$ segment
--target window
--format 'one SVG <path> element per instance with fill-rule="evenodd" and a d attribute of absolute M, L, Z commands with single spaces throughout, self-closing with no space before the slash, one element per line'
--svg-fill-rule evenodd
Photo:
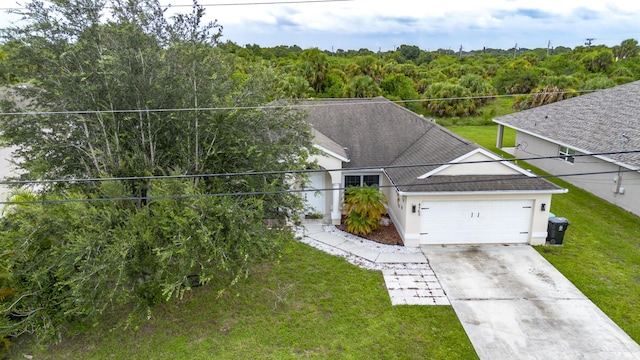
<path fill-rule="evenodd" d="M 379 186 L 380 182 L 380 175 L 346 175 L 344 178 L 345 188 L 352 186 Z"/>
<path fill-rule="evenodd" d="M 575 150 L 572 149 L 564 146 L 560 146 L 559 149 L 559 153 L 560 159 L 570 163 L 574 163 L 575 160 L 573 155 L 575 155 Z"/>
<path fill-rule="evenodd" d="M 380 179 L 379 175 L 363 175 L 362 180 L 362 181 L 363 186 L 379 186 L 380 180 Z"/>
<path fill-rule="evenodd" d="M 348 188 L 352 186 L 361 186 L 361 176 L 358 176 L 349 175 L 345 176 L 345 188 Z"/>

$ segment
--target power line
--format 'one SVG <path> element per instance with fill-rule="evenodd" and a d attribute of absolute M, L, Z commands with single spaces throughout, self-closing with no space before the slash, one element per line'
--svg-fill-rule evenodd
<path fill-rule="evenodd" d="M 84 198 L 82 199 L 49 199 L 14 201 L 1 201 L 0 205 L 34 204 L 55 203 L 88 202 L 103 201 L 137 201 L 142 200 L 149 201 L 167 199 L 181 199 L 211 197 L 242 196 L 275 195 L 311 192 L 325 192 L 339 190 L 345 190 L 346 188 L 342 187 L 340 188 L 308 189 L 293 189 L 269 191 L 255 191 L 224 193 L 192 194 L 137 197 Z M 464 180 L 436 182 L 427 184 L 379 185 L 378 188 L 389 188 L 423 186 L 430 186 L 454 184 L 490 182 L 506 179 L 502 177 L 503 178 Z M 545 179 L 595 175 L 612 174 L 630 172 L 636 172 L 636 170 L 624 170 L 607 171 L 580 173 L 557 175 L 543 175 L 537 177 Z M 509 180 L 525 180 L 529 178 L 515 176 Z"/>
<path fill-rule="evenodd" d="M 306 108 L 334 106 L 368 105 L 383 104 L 391 102 L 399 104 L 406 103 L 436 101 L 464 100 L 473 99 L 493 99 L 509 97 L 555 94 L 582 93 L 593 92 L 598 90 L 573 90 L 569 91 L 565 91 L 545 92 L 533 94 L 486 95 L 482 96 L 449 97 L 437 98 L 430 98 L 403 100 L 378 100 L 363 100 L 345 99 L 337 98 L 341 101 L 319 101 L 313 104 L 295 104 L 273 105 L 241 106 L 213 107 L 173 108 L 140 109 L 102 110 L 77 110 L 55 111 L 29 111 L 7 112 L 0 112 L 0 116 L 4 116 L 67 115 L 109 114 L 118 113 L 140 113 L 163 112 L 207 111 L 257 110 L 279 109 L 292 108 Z"/>
<path fill-rule="evenodd" d="M 379 169 L 383 170 L 422 167 L 436 167 L 448 165 L 469 165 L 487 163 L 526 161 L 565 158 L 567 155 L 556 155 L 552 156 L 540 156 L 524 158 L 517 158 L 490 160 L 482 160 L 463 162 L 448 162 L 377 166 L 345 168 L 293 170 L 265 171 L 260 172 L 248 171 L 244 172 L 199 174 L 138 176 L 124 177 L 85 178 L 30 180 L 1 180 L 0 185 L 36 185 L 58 183 L 104 182 L 109 181 L 161 180 L 176 179 L 206 178 L 225 177 L 248 176 L 299 174 L 319 172 L 352 171 L 363 171 L 375 169 Z M 625 151 L 605 152 L 585 154 L 575 154 L 571 157 L 603 156 L 610 155 L 633 154 L 640 153 L 640 150 L 629 150 Z M 630 171 L 640 171 L 639 169 Z"/>
<path fill-rule="evenodd" d="M 292 4 L 300 4 L 319 3 L 342 2 L 350 2 L 356 0 L 297 0 L 299 1 L 294 0 L 290 1 L 272 1 L 258 2 L 236 3 L 222 3 L 202 4 L 198 4 L 198 6 L 207 7 L 230 6 L 250 6 L 269 5 Z M 193 7 L 193 5 L 187 5 L 189 4 L 181 5 L 175 5 L 169 4 L 165 6 L 170 8 L 177 7 Z"/>
<path fill-rule="evenodd" d="M 292 0 L 288 1 L 272 1 L 256 2 L 234 3 L 219 3 L 197 4 L 197 6 L 204 7 L 217 7 L 240 6 L 250 6 L 271 5 L 275 5 L 300 4 L 321 3 L 340 2 L 345 2 L 356 1 L 354 0 Z M 177 4 L 179 5 L 168 4 L 164 5 L 160 4 L 160 7 L 167 8 L 175 8 L 186 7 L 192 8 L 195 6 L 192 4 Z M 25 10 L 25 7 L 0 7 L 0 11 L 21 10 Z M 116 8 L 113 6 L 105 6 L 101 8 L 109 9 Z M 79 9 L 85 9 L 90 7 L 73 7 Z"/>

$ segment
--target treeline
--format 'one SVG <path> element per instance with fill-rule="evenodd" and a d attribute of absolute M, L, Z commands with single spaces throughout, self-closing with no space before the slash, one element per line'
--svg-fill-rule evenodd
<path fill-rule="evenodd" d="M 443 117 L 478 115 L 481 109 L 496 95 L 516 95 L 514 107 L 518 109 L 530 108 L 577 95 L 582 91 L 603 89 L 640 79 L 640 48 L 636 39 L 628 39 L 615 46 L 588 46 L 527 49 L 523 48 L 499 49 L 485 49 L 465 52 L 446 49 L 427 51 L 412 45 L 402 45 L 393 51 L 375 52 L 368 49 L 324 51 L 317 48 L 303 49 L 298 46 L 261 47 L 255 44 L 240 46 L 230 41 L 218 44 L 219 48 L 237 58 L 238 62 L 246 67 L 261 66 L 279 73 L 276 91 L 284 98 L 350 98 L 382 96 L 395 101 L 409 101 L 404 104 L 414 111 L 430 116 Z M 12 70 L 20 60 L 11 43 L 5 43 L 0 49 L 0 81 L 4 84 L 30 81 L 16 75 Z M 241 64 L 237 70 L 240 75 L 245 73 Z"/>
<path fill-rule="evenodd" d="M 447 50 L 426 51 L 411 45 L 402 45 L 393 51 L 375 52 L 368 49 L 324 51 L 317 48 L 303 49 L 297 46 L 280 46 L 264 48 L 254 44 L 241 46 L 229 41 L 219 46 L 250 63 L 259 62 L 280 72 L 279 90 L 287 97 L 296 98 L 374 97 L 384 96 L 392 100 L 416 100 L 407 104 L 412 110 L 432 116 L 463 116 L 474 115 L 495 95 L 532 95 L 516 97 L 515 108 L 528 108 L 574 96 L 583 91 L 602 89 L 640 79 L 640 65 L 638 40 L 628 39 L 615 46 L 579 46 L 572 49 L 566 47 L 527 49 L 519 48 L 505 49 L 485 49 L 467 52 Z"/>

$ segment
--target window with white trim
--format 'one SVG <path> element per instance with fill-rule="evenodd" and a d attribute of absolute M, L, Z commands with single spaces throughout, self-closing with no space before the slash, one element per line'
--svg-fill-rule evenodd
<path fill-rule="evenodd" d="M 378 187 L 380 184 L 380 175 L 345 175 L 344 180 L 345 188 L 352 186 L 356 186 L 360 187 L 365 186 L 371 186 Z"/>
<path fill-rule="evenodd" d="M 567 147 L 565 146 L 561 146 L 560 145 L 558 155 L 559 153 L 559 158 L 565 161 L 570 163 L 574 163 L 575 159 L 573 155 L 575 155 L 575 150 Z"/>

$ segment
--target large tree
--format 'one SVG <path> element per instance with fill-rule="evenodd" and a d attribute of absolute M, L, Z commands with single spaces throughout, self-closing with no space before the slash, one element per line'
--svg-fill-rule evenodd
<path fill-rule="evenodd" d="M 7 251 L 0 265 L 10 269 L 16 296 L 0 305 L 2 316 L 10 315 L 10 325 L 1 326 L 0 336 L 32 331 L 44 336 L 58 334 L 64 322 L 92 316 L 119 302 L 144 307 L 177 294 L 191 285 L 192 275 L 203 281 L 219 278 L 234 282 L 254 261 L 277 253 L 278 239 L 291 235 L 286 230 L 267 228 L 265 219 L 291 217 L 301 206 L 301 198 L 288 191 L 294 179 L 288 173 L 305 168 L 311 138 L 301 114 L 273 105 L 276 75 L 259 64 L 244 63 L 217 47 L 221 28 L 217 23 L 201 24 L 204 9 L 195 3 L 192 12 L 167 19 L 157 0 L 70 0 L 66 1 L 31 1 L 22 12 L 27 23 L 4 31 L 4 40 L 12 42 L 16 56 L 10 59 L 22 79 L 32 79 L 31 85 L 13 88 L 23 102 L 4 102 L 4 110 L 20 114 L 0 118 L 4 140 L 17 147 L 16 154 L 25 179 L 74 180 L 48 183 L 32 198 L 46 205 L 28 203 L 10 208 L 2 225 L 0 248 Z M 81 181 L 90 178 L 130 178 L 114 182 Z"/>

